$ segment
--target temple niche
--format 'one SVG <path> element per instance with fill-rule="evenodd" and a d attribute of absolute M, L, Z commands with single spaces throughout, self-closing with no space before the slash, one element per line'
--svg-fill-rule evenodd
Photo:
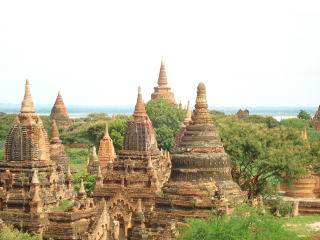
<path fill-rule="evenodd" d="M 240 109 L 236 114 L 236 117 L 237 115 L 238 119 L 242 119 L 248 117 L 249 117 L 249 110 L 245 109 L 245 110 Z"/>
<path fill-rule="evenodd" d="M 242 202 L 246 197 L 239 187 L 233 180 L 231 174 L 231 163 L 230 157 L 226 154 L 220 138 L 209 113 L 206 97 L 206 89 L 204 83 L 198 84 L 196 104 L 192 117 L 192 123 L 187 126 L 180 144 L 172 156 L 172 171 L 169 181 L 162 187 L 162 191 L 156 195 L 155 202 L 155 208 L 153 212 L 148 212 L 143 215 L 144 223 L 140 228 L 135 227 L 134 230 L 140 233 L 139 237 L 134 236 L 130 239 L 176 239 L 176 227 L 184 225 L 184 218 L 206 218 L 211 216 L 213 209 L 217 208 L 228 209 L 231 202 Z"/>
<path fill-rule="evenodd" d="M 108 161 L 106 171 L 102 172 L 99 169 L 96 185 L 93 194 L 94 198 L 98 201 L 106 200 L 107 207 L 110 217 L 110 221 L 114 223 L 110 233 L 112 235 L 116 234 L 119 239 L 127 239 L 129 236 L 137 234 L 132 232 L 133 228 L 144 224 L 140 218 L 144 213 L 153 211 L 155 195 L 169 178 L 171 164 L 169 154 L 165 154 L 158 149 L 155 133 L 151 122 L 146 112 L 141 93 L 141 89 L 139 88 L 136 106 L 133 115 L 133 120 L 129 122 L 125 134 L 122 149 L 113 161 Z"/>
<path fill-rule="evenodd" d="M 315 130 L 316 130 L 320 131 L 320 107 L 319 105 L 318 109 L 315 114 L 313 118 L 314 126 Z"/>
<path fill-rule="evenodd" d="M 158 82 L 158 86 L 156 87 L 154 87 L 154 91 L 151 96 L 151 98 L 152 100 L 157 99 L 161 99 L 178 106 L 175 101 L 174 94 L 171 90 L 170 86 L 169 88 L 167 78 L 165 66 L 163 61 L 161 61 L 161 65 L 159 75 Z"/>
<path fill-rule="evenodd" d="M 59 128 L 67 128 L 71 125 L 71 121 L 68 115 L 67 110 L 61 95 L 60 90 L 59 92 L 54 105 L 51 110 L 50 118 L 53 120 L 55 120 L 58 127 Z"/>

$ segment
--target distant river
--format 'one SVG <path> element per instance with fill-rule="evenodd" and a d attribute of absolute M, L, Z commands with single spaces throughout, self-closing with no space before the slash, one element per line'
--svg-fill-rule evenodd
<path fill-rule="evenodd" d="M 301 109 L 305 110 L 313 116 L 317 109 L 317 106 L 312 107 L 214 107 L 209 109 L 216 110 L 224 112 L 226 114 L 234 114 L 240 109 L 248 109 L 250 112 L 250 114 L 255 114 L 265 116 L 271 116 L 280 121 L 280 120 L 290 118 L 295 118 Z M 68 113 L 71 118 L 76 118 L 85 117 L 91 113 L 106 113 L 110 115 L 115 114 L 132 114 L 134 107 L 132 106 L 67 106 Z M 20 104 L 0 104 L 0 112 L 13 113 L 18 113 L 20 108 Z M 36 105 L 36 110 L 39 115 L 49 115 L 51 110 L 52 105 Z"/>

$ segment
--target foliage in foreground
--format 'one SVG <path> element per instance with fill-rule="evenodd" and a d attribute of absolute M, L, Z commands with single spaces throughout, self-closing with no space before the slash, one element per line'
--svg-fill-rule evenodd
<path fill-rule="evenodd" d="M 30 234 L 18 231 L 19 230 L 14 229 L 11 227 L 7 227 L 1 230 L 0 231 L 0 240 L 40 240 L 42 239 L 38 236 L 31 236 Z"/>
<path fill-rule="evenodd" d="M 235 208 L 233 213 L 222 217 L 215 214 L 207 220 L 191 219 L 186 220 L 190 227 L 181 228 L 181 236 L 178 237 L 179 240 L 211 240 L 215 239 L 224 240 L 294 240 L 308 239 L 298 237 L 297 233 L 289 230 L 284 226 L 285 223 L 283 219 L 275 217 L 268 213 L 264 215 L 258 214 L 257 209 L 244 205 Z"/>
<path fill-rule="evenodd" d="M 311 153 L 308 143 L 301 139 L 300 132 L 295 129 L 280 126 L 271 128 L 266 124 L 256 124 L 251 122 L 240 120 L 233 116 L 228 116 L 223 118 L 219 118 L 216 122 L 219 132 L 225 147 L 226 152 L 230 155 L 233 166 L 232 174 L 234 178 L 244 191 L 248 191 L 248 197 L 252 198 L 263 193 L 270 183 L 276 185 L 280 182 L 286 180 L 293 180 L 299 174 L 305 173 L 305 167 L 320 159 L 318 156 L 314 157 Z"/>
<path fill-rule="evenodd" d="M 184 111 L 169 103 L 160 99 L 156 99 L 158 100 L 153 100 L 149 101 L 146 105 L 146 109 L 147 113 L 151 120 L 156 133 L 156 136 L 159 148 L 163 149 L 167 151 L 172 152 L 175 145 L 175 138 L 176 134 L 179 130 L 182 122 L 184 118 Z"/>

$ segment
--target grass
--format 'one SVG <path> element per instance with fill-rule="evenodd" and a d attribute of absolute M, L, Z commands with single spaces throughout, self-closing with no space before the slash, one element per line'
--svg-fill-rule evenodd
<path fill-rule="evenodd" d="M 60 200 L 59 202 L 59 206 L 55 207 L 54 210 L 55 211 L 64 211 L 68 209 L 69 207 L 73 205 L 73 201 L 69 200 Z"/>
<path fill-rule="evenodd" d="M 286 224 L 289 230 L 294 232 L 302 236 L 311 236 L 315 234 L 320 232 L 320 228 L 316 229 L 312 229 L 309 225 L 313 223 L 320 222 L 320 215 L 316 214 L 312 215 L 301 215 L 293 218 L 289 218 L 286 222 Z"/>
<path fill-rule="evenodd" d="M 70 161 L 71 167 L 77 171 L 77 173 L 81 173 L 86 171 L 87 159 L 88 158 L 90 157 L 90 153 L 88 149 L 69 148 L 67 148 L 66 146 L 65 151 Z"/>

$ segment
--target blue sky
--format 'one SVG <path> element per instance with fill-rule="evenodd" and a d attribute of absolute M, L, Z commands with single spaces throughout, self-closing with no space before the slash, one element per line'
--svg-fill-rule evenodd
<path fill-rule="evenodd" d="M 169 84 L 174 92 L 177 100 L 185 103 L 189 99 L 194 103 L 197 85 L 201 80 L 207 85 L 208 103 L 212 106 L 317 106 L 320 102 L 320 1 L 297 1 L 293 0 L 247 1 L 213 1 L 164 0 L 106 1 L 53 1 L 39 0 L 17 1 L 0 1 L 0 78 L 1 86 L 0 103 L 20 103 L 22 99 L 25 79 L 29 77 L 34 102 L 44 104 L 53 104 L 58 90 L 60 90 L 67 105 L 132 105 L 136 102 L 137 87 L 141 85 L 145 102 L 149 99 L 157 80 L 161 58 L 165 61 Z"/>

